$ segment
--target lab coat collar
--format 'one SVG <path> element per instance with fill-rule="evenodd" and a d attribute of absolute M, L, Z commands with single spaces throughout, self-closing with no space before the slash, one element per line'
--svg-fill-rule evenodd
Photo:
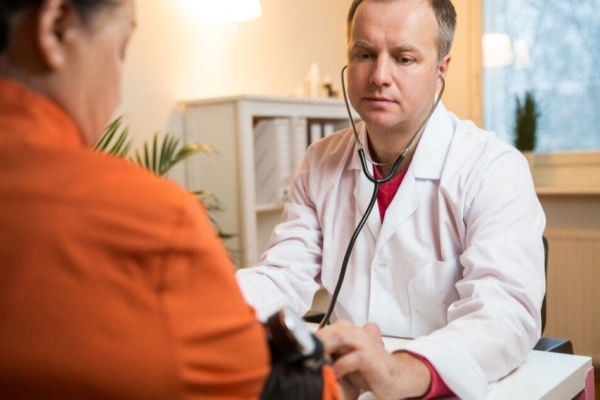
<path fill-rule="evenodd" d="M 364 151 L 368 159 L 371 159 L 367 138 L 366 125 L 362 121 L 356 124 L 356 128 L 360 142 L 363 146 Z M 358 150 L 359 148 L 357 143 L 355 143 L 353 151 L 353 155 L 351 161 L 348 165 L 348 169 L 351 170 L 362 169 L 362 166 L 360 158 L 358 154 Z M 350 128 L 350 132 L 352 135 L 352 140 L 355 141 L 354 133 L 352 132 L 352 128 Z M 370 168 L 372 166 L 367 160 L 367 164 Z"/>
<path fill-rule="evenodd" d="M 358 145 L 354 145 L 353 156 L 349 164 L 348 169 L 355 170 L 357 178 L 354 194 L 360 213 L 354 222 L 357 226 L 362 215 L 366 214 L 367 208 L 373 193 L 374 185 L 362 172 L 362 166 L 360 158 L 358 154 Z M 374 240 L 377 240 L 381 226 L 381 217 L 376 203 L 374 208 L 366 222 L 367 227 L 372 235 Z M 363 144 L 363 148 L 367 158 L 371 159 L 367 138 L 365 125 L 362 121 L 357 127 L 359 139 Z M 372 174 L 372 165 L 367 160 L 367 167 L 370 168 Z"/>
<path fill-rule="evenodd" d="M 432 115 L 415 151 L 411 164 L 410 169 L 415 178 L 432 179 L 438 179 L 440 178 L 453 135 L 454 127 L 448 112 L 441 101 Z M 368 158 L 371 159 L 367 138 L 366 125 L 362 122 L 357 125 L 358 135 Z M 348 169 L 362 169 L 360 158 L 355 150 L 353 156 Z M 373 167 L 368 163 L 369 168 Z"/>
<path fill-rule="evenodd" d="M 382 225 L 380 214 L 376 205 L 373 211 L 368 218 L 366 224 L 376 243 L 376 251 L 382 247 L 404 222 L 408 220 L 421 204 L 416 185 L 412 184 L 417 178 L 430 179 L 439 179 L 441 175 L 453 134 L 453 124 L 441 101 L 433 114 L 423 134 L 415 152 L 413 159 L 402 184 L 388 209 L 387 213 L 393 215 L 393 218 L 386 218 Z M 365 214 L 373 191 L 373 183 L 369 181 L 361 171 L 357 171 L 357 181 L 354 193 L 361 216 Z M 370 159 L 365 123 L 361 123 L 357 128 L 360 140 L 363 144 L 365 152 Z M 356 170 L 362 170 L 361 161 L 356 150 L 348 168 Z M 369 162 L 367 167 L 373 169 Z"/>
<path fill-rule="evenodd" d="M 410 168 L 412 168 L 416 178 L 429 179 L 440 179 L 452 139 L 454 131 L 454 127 L 451 117 L 441 101 L 432 115 L 416 149 Z"/>

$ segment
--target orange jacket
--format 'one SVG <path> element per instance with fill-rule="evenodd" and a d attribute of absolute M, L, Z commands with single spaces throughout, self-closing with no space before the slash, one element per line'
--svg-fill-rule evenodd
<path fill-rule="evenodd" d="M 236 283 L 226 251 L 210 226 L 205 212 L 196 199 L 181 188 L 121 159 L 97 153 L 84 147 L 80 134 L 66 114 L 53 103 L 12 81 L 0 78 L 0 399 L 254 399 L 259 395 L 269 372 L 269 355 L 264 331 L 243 299 Z"/>

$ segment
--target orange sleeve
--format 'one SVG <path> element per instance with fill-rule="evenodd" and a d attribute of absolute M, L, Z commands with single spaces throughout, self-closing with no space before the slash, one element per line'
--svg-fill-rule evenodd
<path fill-rule="evenodd" d="M 340 400 L 342 399 L 341 395 L 335 374 L 334 370 L 328 366 L 324 366 L 322 370 L 323 376 L 323 400 Z"/>
<path fill-rule="evenodd" d="M 196 199 L 189 196 L 175 227 L 172 249 L 165 258 L 162 268 L 162 303 L 170 335 L 174 345 L 184 399 L 255 399 L 259 397 L 270 369 L 270 359 L 265 330 L 255 317 L 254 312 L 244 301 L 234 277 L 234 268 L 224 246 L 214 231 L 203 208 L 199 207 Z"/>

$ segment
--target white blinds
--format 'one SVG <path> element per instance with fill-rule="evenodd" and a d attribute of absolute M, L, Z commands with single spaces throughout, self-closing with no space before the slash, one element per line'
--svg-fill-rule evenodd
<path fill-rule="evenodd" d="M 522 97 L 526 90 L 533 90 L 543 116 L 539 119 L 537 152 L 549 152 L 581 150 L 600 150 L 600 0 L 484 0 L 484 33 L 506 33 L 512 42 L 512 64 L 484 68 L 484 116 L 486 129 L 495 131 L 504 139 L 512 143 L 513 137 L 515 96 Z M 499 48 L 486 51 L 507 51 Z"/>

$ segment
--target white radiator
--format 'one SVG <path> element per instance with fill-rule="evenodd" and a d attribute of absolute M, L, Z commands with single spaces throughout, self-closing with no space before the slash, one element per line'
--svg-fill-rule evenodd
<path fill-rule="evenodd" d="M 545 233 L 549 243 L 547 299 L 547 320 L 544 336 L 570 339 L 573 343 L 575 354 L 592 356 L 594 365 L 600 365 L 600 230 L 578 230 L 548 229 Z"/>

